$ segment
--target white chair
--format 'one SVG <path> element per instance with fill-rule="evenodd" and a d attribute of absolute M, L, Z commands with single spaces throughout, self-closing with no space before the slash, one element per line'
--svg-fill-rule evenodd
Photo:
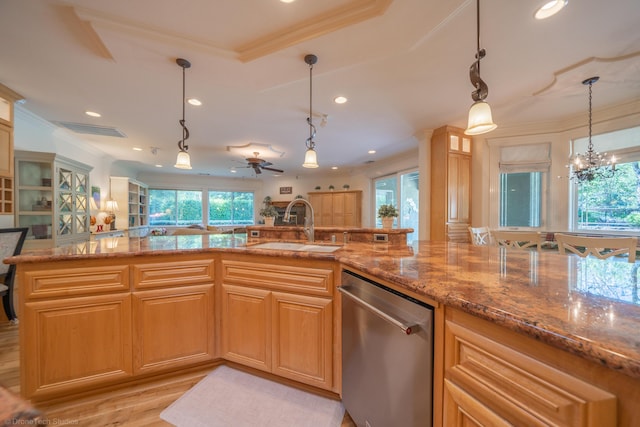
<path fill-rule="evenodd" d="M 568 251 L 583 257 L 590 255 L 603 259 L 618 255 L 623 255 L 628 254 L 628 261 L 632 263 L 636 260 L 637 237 L 616 237 L 612 238 L 604 237 L 594 237 L 570 235 L 561 233 L 556 233 L 555 238 L 558 244 L 559 253 L 564 254 Z"/>
<path fill-rule="evenodd" d="M 492 230 L 491 233 L 494 240 L 498 246 L 502 246 L 519 249 L 530 249 L 535 247 L 539 252 L 544 242 L 543 235 L 538 232 L 522 231 L 512 231 Z"/>
<path fill-rule="evenodd" d="M 488 227 L 467 227 L 470 233 L 471 239 L 471 243 L 476 246 L 483 246 L 492 244 L 492 240 L 490 230 Z"/>

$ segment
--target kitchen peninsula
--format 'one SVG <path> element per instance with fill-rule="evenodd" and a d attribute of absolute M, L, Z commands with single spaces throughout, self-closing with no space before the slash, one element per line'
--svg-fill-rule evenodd
<path fill-rule="evenodd" d="M 525 252 L 444 242 L 421 242 L 412 247 L 374 243 L 349 243 L 334 252 L 277 251 L 254 248 L 246 238 L 232 235 L 203 235 L 108 239 L 25 254 L 5 261 L 16 263 L 20 286 L 21 390 L 24 397 L 39 402 L 200 365 L 228 360 L 338 394 L 341 386 L 339 298 L 335 290 L 340 281 L 339 269 L 348 269 L 435 306 L 434 425 L 464 424 L 466 413 L 489 424 L 499 421 L 515 423 L 598 426 L 610 425 L 631 426 L 640 418 L 640 335 L 640 308 L 637 284 L 637 265 L 620 260 L 608 261 L 582 259 L 550 252 Z M 304 322 L 311 327 L 303 333 L 290 326 Z M 264 331 L 247 325 L 264 320 Z M 287 351 L 291 349 L 306 349 L 304 356 Z M 238 320 L 239 312 L 251 314 Z"/>

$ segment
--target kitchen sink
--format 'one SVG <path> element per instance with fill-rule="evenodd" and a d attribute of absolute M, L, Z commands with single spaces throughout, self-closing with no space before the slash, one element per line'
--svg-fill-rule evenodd
<path fill-rule="evenodd" d="M 252 248 L 264 249 L 281 250 L 299 251 L 316 252 L 333 252 L 341 248 L 341 246 L 331 245 L 321 245 L 305 243 L 283 242 L 267 242 L 249 246 Z"/>

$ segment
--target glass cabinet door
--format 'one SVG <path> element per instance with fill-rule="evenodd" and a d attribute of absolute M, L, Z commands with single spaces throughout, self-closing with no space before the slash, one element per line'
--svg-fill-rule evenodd
<path fill-rule="evenodd" d="M 58 226 L 57 235 L 61 236 L 74 234 L 88 232 L 88 174 L 76 172 L 67 168 L 61 166 L 57 168 L 58 174 Z"/>

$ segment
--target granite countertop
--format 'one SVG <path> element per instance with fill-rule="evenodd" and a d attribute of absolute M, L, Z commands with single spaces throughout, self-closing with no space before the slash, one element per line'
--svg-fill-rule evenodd
<path fill-rule="evenodd" d="M 603 260 L 558 254 L 554 251 L 531 252 L 488 246 L 478 247 L 467 244 L 422 241 L 413 246 L 394 246 L 382 243 L 349 243 L 333 253 L 316 253 L 268 250 L 252 248 L 254 242 L 242 235 L 190 235 L 186 236 L 154 236 L 146 238 L 110 238 L 52 249 L 32 251 L 4 260 L 13 263 L 24 263 L 102 257 L 125 257 L 145 255 L 164 255 L 168 253 L 234 252 L 258 255 L 337 260 L 345 265 L 391 282 L 443 304 L 454 307 L 575 354 L 640 380 L 640 291 L 638 284 L 639 263 L 628 263 L 625 257 Z"/>

